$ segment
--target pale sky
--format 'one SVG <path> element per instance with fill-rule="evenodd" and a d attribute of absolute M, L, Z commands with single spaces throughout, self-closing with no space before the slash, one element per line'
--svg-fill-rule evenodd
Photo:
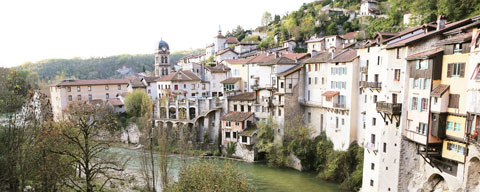
<path fill-rule="evenodd" d="M 97 57 L 121 54 L 141 54 L 152 53 L 161 37 L 169 44 L 171 51 L 185 50 L 192 48 L 199 48 L 213 42 L 213 38 L 216 34 L 220 25 L 224 34 L 240 24 L 246 30 L 260 25 L 261 17 L 265 11 L 281 15 L 298 9 L 302 4 L 314 0 L 167 0 L 130 0 L 84 0 L 80 1 L 66 0 L 7 0 L 0 2 L 0 66 L 7 67 L 16 66 L 28 61 L 33 62 L 47 58 Z"/>

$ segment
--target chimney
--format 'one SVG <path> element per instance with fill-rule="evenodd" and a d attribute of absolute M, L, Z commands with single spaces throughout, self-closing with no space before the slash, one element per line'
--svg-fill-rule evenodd
<path fill-rule="evenodd" d="M 447 22 L 445 16 L 441 15 L 439 15 L 437 19 L 437 31 L 442 29 L 445 28 L 446 22 Z"/>

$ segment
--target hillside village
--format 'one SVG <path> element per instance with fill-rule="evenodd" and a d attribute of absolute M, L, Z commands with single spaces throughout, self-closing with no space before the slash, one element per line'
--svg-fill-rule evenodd
<path fill-rule="evenodd" d="M 240 41 L 235 37 L 228 37 L 220 30 L 211 37 L 205 37 L 207 45 L 203 54 L 185 56 L 176 64 L 170 62 L 170 45 L 163 39 L 154 50 L 154 71 L 150 74 L 143 74 L 116 79 L 66 80 L 50 85 L 50 97 L 55 120 L 61 120 L 69 104 L 80 101 L 104 102 L 111 106 L 119 113 L 125 112 L 125 95 L 138 90 L 145 91 L 154 102 L 153 110 L 156 128 L 174 130 L 184 126 L 197 131 L 195 142 L 210 143 L 220 142 L 223 153 L 227 153 L 227 148 L 234 146 L 233 157 L 253 162 L 259 160 L 261 156 L 256 145 L 258 138 L 258 123 L 273 121 L 279 126 L 274 131 L 275 136 L 281 138 L 285 135 L 285 129 L 298 119 L 312 129 L 312 138 L 324 133 L 332 141 L 334 150 L 346 151 L 353 142 L 364 148 L 362 191 L 414 191 L 419 189 L 453 191 L 480 191 L 480 144 L 477 139 L 480 128 L 480 27 L 480 15 L 451 23 L 444 16 L 439 16 L 436 21 L 408 28 L 398 32 L 377 32 L 372 39 L 358 40 L 360 32 L 350 32 L 343 35 L 316 35 L 302 42 L 291 39 L 279 43 L 281 47 L 259 48 L 259 41 Z M 376 8 L 377 2 L 373 0 L 364 0 L 354 17 L 383 17 Z M 326 11 L 350 14 L 347 10 L 325 7 Z M 405 22 L 409 22 L 410 15 L 404 15 Z M 296 52 L 300 48 L 307 52 Z"/>

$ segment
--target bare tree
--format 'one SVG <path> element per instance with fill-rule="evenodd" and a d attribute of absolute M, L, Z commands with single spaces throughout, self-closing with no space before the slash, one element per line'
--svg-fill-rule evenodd
<path fill-rule="evenodd" d="M 123 171 L 128 160 L 121 162 L 106 155 L 110 145 L 106 142 L 95 140 L 103 136 L 100 134 L 105 131 L 113 131 L 117 125 L 115 115 L 112 109 L 102 104 L 97 104 L 86 102 L 71 103 L 66 114 L 66 121 L 62 123 L 62 127 L 61 134 L 62 138 L 67 145 L 63 148 L 59 148 L 55 152 L 64 155 L 70 159 L 72 163 L 78 165 L 78 169 L 79 177 L 68 177 L 67 185 L 74 190 L 81 191 L 91 192 L 95 190 L 103 190 L 106 183 L 113 179 L 122 179 L 115 176 L 114 173 Z M 98 188 L 95 188 L 95 181 L 101 176 L 105 178 Z"/>

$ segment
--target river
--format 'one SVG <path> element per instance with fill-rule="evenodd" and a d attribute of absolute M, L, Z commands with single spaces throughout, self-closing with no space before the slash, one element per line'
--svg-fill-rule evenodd
<path fill-rule="evenodd" d="M 262 163 L 251 163 L 236 161 L 236 163 L 241 171 L 245 173 L 249 181 L 253 183 L 258 191 L 267 192 L 288 192 L 292 191 L 319 192 L 325 192 L 342 191 L 337 184 L 327 182 L 317 179 L 314 174 L 310 173 L 302 172 L 290 169 L 286 169 L 272 168 Z M 131 158 L 127 166 L 127 170 L 132 171 L 140 171 L 140 159 L 141 151 L 139 150 L 117 147 L 110 148 L 110 152 L 119 156 L 116 157 Z M 172 175 L 176 178 L 181 162 L 181 158 L 176 155 L 170 155 L 169 159 L 171 167 L 170 167 Z M 193 161 L 197 159 L 197 157 L 189 157 L 186 161 Z"/>

